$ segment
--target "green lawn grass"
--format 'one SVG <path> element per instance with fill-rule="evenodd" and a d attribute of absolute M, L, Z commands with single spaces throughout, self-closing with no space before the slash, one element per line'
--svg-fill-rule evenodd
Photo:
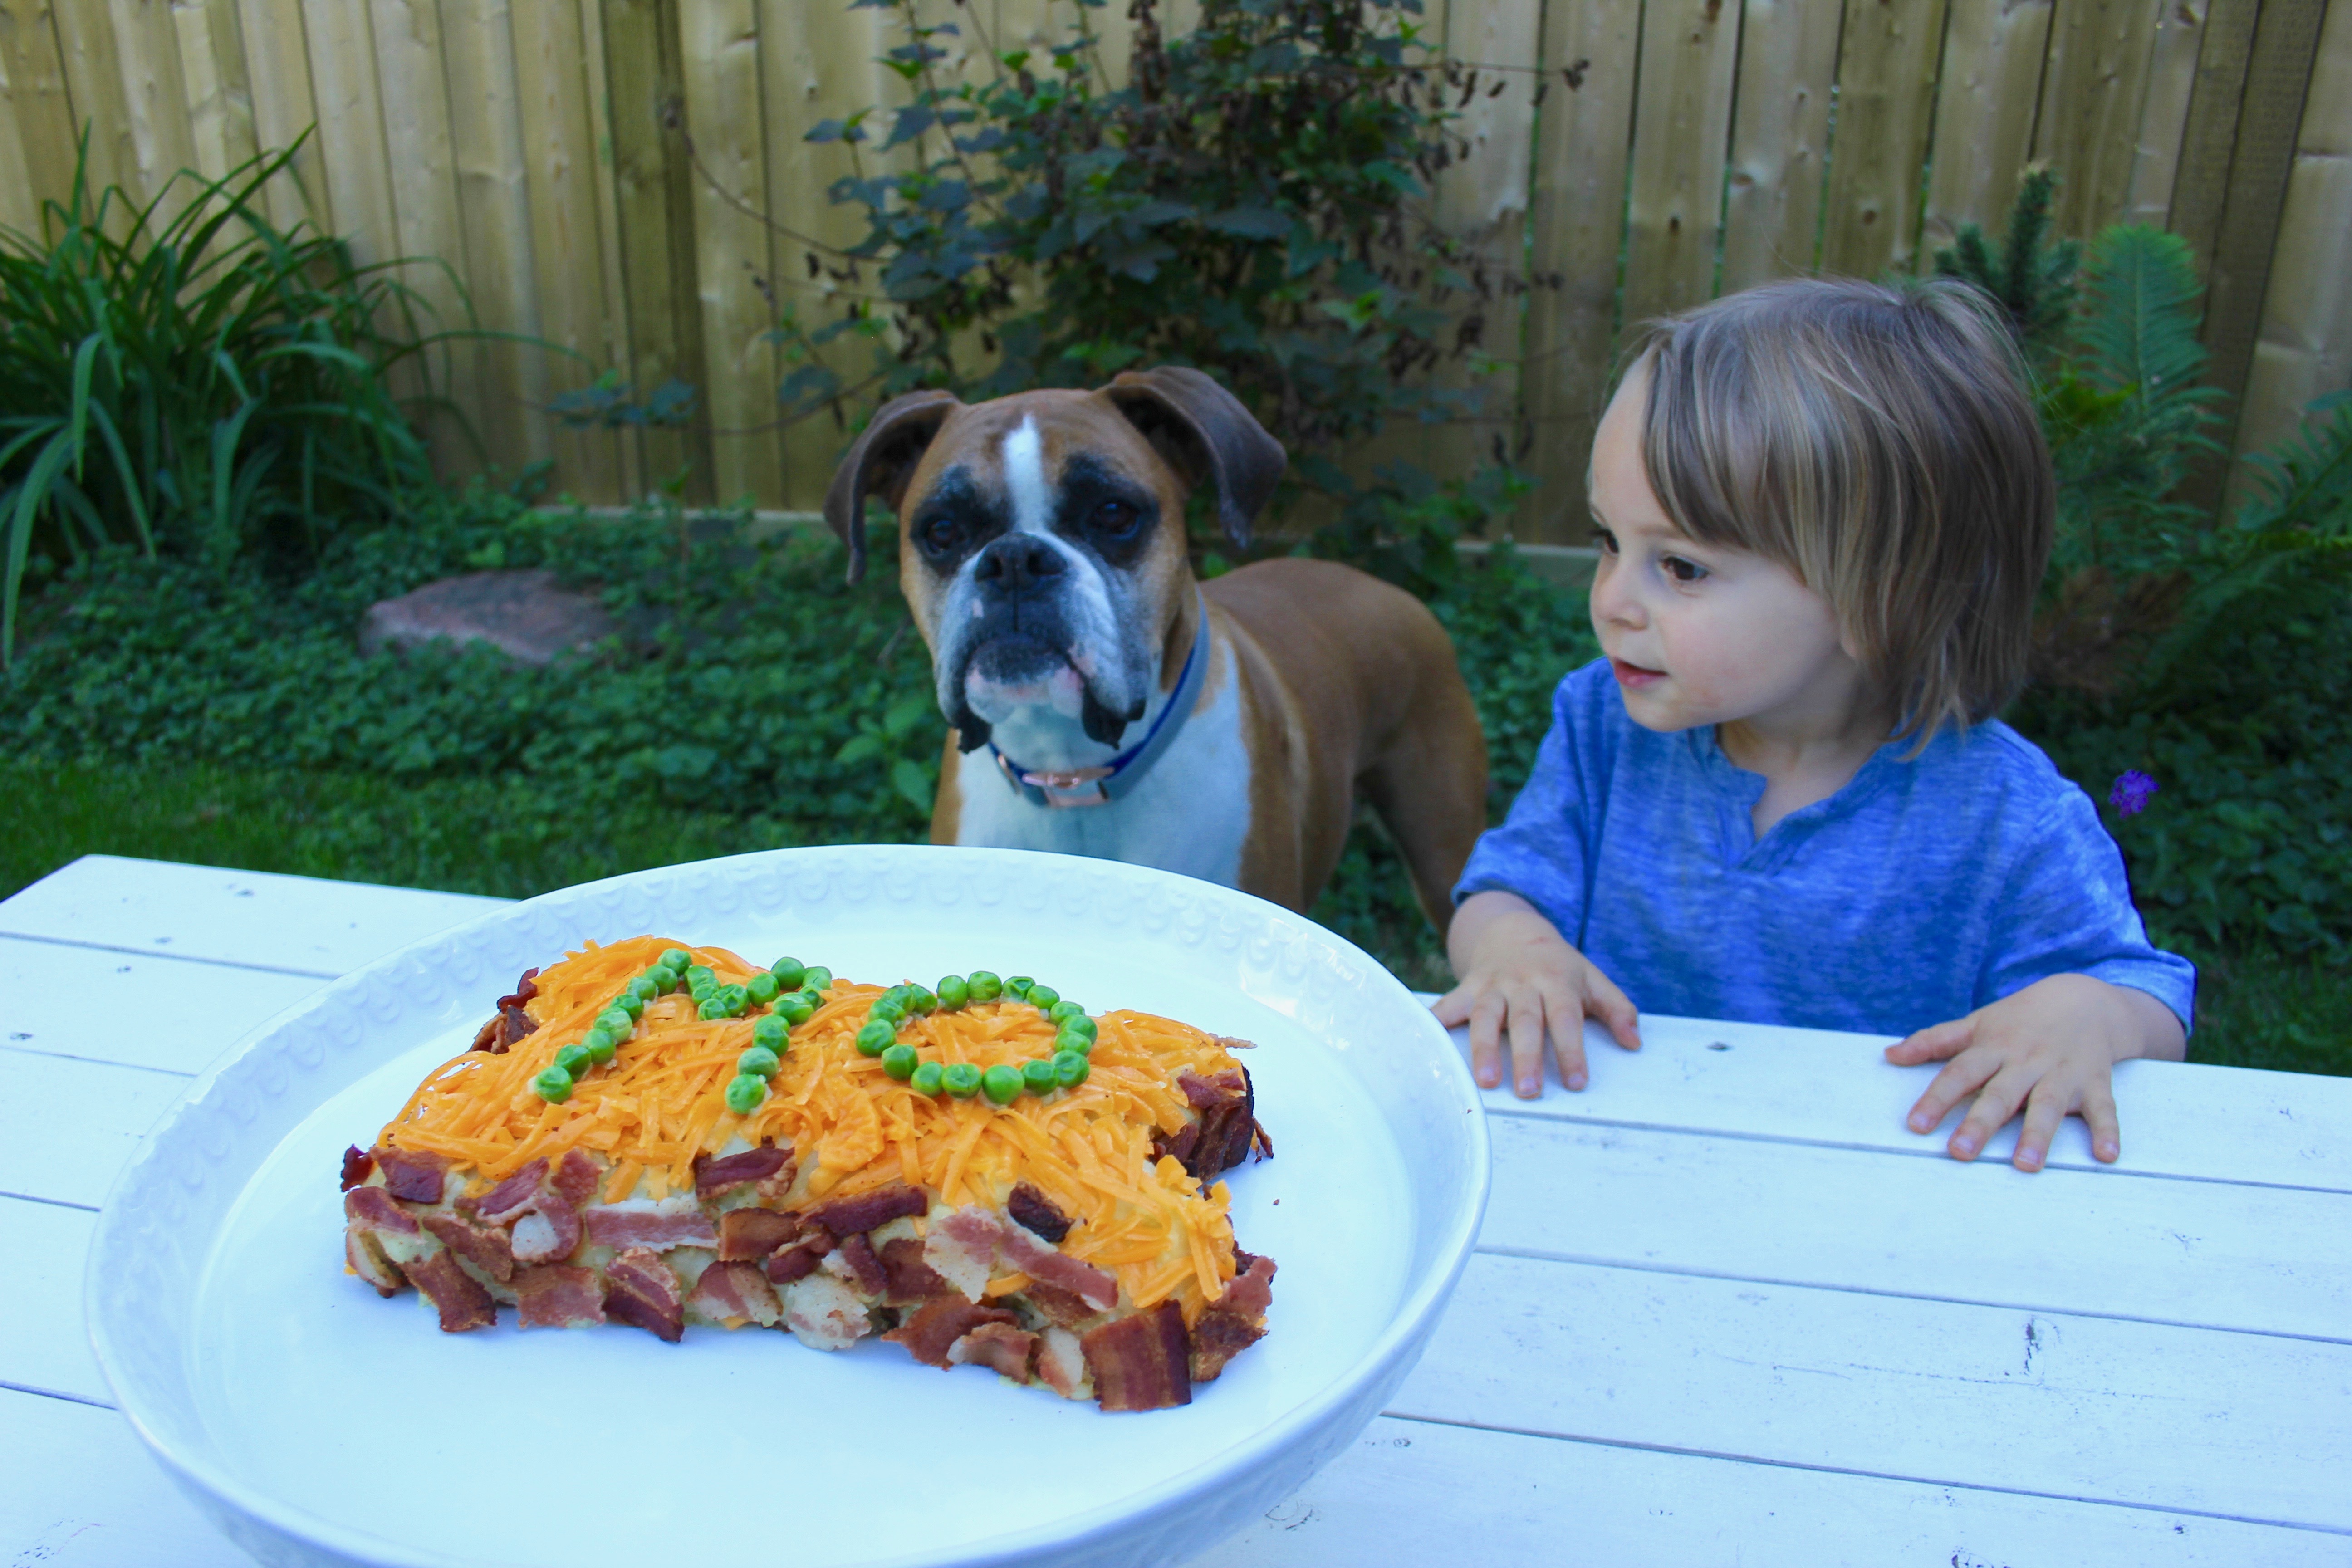
<path fill-rule="evenodd" d="M 542 796 L 516 795 L 491 780 L 440 780 L 420 784 L 324 772 L 252 773 L 213 767 L 82 766 L 12 762 L 0 764 L 0 897 L 88 853 L 106 853 L 375 883 L 518 897 L 639 868 L 793 843 L 784 823 L 648 806 L 635 812 L 602 810 L 572 821 L 545 821 Z M 2352 1076 L 2352 965 L 2338 959 L 2255 952 L 2229 956 L 2204 968 L 2191 1059 L 2224 1065 Z M 1361 836 L 1354 852 L 1364 859 L 1317 909 L 1318 916 L 1370 947 L 1413 983 L 1433 988 L 1447 983 L 1429 933 L 1370 916 L 1363 879 L 1393 874 L 1376 832 Z"/>

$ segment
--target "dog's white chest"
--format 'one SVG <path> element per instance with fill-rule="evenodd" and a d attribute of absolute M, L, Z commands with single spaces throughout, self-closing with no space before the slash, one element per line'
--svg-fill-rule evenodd
<path fill-rule="evenodd" d="M 982 752 L 964 758 L 961 769 L 961 800 L 956 839 L 960 844 L 1076 854 L 1150 866 L 1230 886 L 1238 886 L 1243 848 L 1249 829 L 1251 757 L 1244 742 L 1238 672 L 1229 658 L 1212 673 L 1212 694 L 1133 788 L 1106 805 L 1058 809 L 1031 803 Z"/>

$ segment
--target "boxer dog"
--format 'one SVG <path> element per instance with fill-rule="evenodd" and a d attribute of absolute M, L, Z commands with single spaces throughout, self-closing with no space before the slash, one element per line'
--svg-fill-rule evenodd
<path fill-rule="evenodd" d="M 826 521 L 849 548 L 851 582 L 863 575 L 866 501 L 878 496 L 898 515 L 902 590 L 933 658 L 938 704 L 950 726 L 930 826 L 932 841 L 1072 853 L 1146 864 L 1235 887 L 1305 912 L 1339 861 L 1360 789 L 1399 844 L 1423 910 L 1442 933 L 1451 918 L 1450 889 L 1484 824 L 1486 759 L 1482 731 L 1444 629 L 1416 598 L 1350 567 L 1312 559 L 1272 559 L 1197 584 L 1187 559 L 1186 498 L 1207 486 L 1224 532 L 1241 545 L 1285 466 L 1284 450 L 1234 396 L 1197 370 L 1162 368 L 1122 374 L 1097 391 L 1038 390 L 968 406 L 943 391 L 910 393 L 884 405 L 839 466 L 825 500 Z"/>

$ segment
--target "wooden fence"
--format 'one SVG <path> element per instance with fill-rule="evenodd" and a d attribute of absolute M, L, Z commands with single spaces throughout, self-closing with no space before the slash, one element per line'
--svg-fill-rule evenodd
<path fill-rule="evenodd" d="M 456 395 L 497 464 L 553 459 L 559 488 L 590 501 L 622 500 L 685 468 L 689 498 L 814 508 L 845 437 L 823 418 L 779 428 L 772 322 L 781 301 L 824 307 L 800 237 L 854 244 L 863 225 L 823 193 L 848 166 L 844 148 L 804 140 L 817 122 L 904 96 L 878 58 L 898 39 L 894 14 L 832 0 L 0 0 L 0 224 L 36 228 L 41 202 L 64 196 L 84 132 L 94 179 L 152 194 L 183 167 L 215 174 L 317 126 L 270 209 L 350 236 L 363 258 L 437 257 L 410 279 L 454 322 L 464 289 L 481 325 L 551 342 L 562 354 L 508 343 L 467 349 L 453 368 Z M 2064 174 L 2061 226 L 2078 237 L 2119 218 L 2166 224 L 2188 237 L 2209 279 L 2205 334 L 2244 450 L 2290 430 L 2307 399 L 2352 381 L 2352 0 L 1426 0 L 1426 36 L 1507 84 L 1465 110 L 1474 149 L 1433 194 L 1442 221 L 1495 255 L 1567 279 L 1513 306 L 1518 353 L 1494 379 L 1496 427 L 1526 435 L 1543 486 L 1518 527 L 1523 539 L 1580 539 L 1580 477 L 1598 393 L 1623 323 L 1779 274 L 1914 269 L 1964 220 L 1999 226 L 2028 160 L 2051 159 Z M 551 397 L 610 368 L 642 389 L 678 377 L 702 389 L 702 416 L 688 428 L 574 434 L 544 412 Z M 924 0 L 971 50 L 1034 47 L 1063 37 L 1079 11 L 1066 0 Z M 1384 437 L 1385 447 L 1456 472 L 1493 443 L 1493 429 L 1442 426 Z M 1087 11 L 1108 72 L 1123 71 L 1124 6 Z M 1181 31 L 1199 0 L 1166 0 L 1162 26 Z M 476 457 L 444 433 L 445 463 L 467 468 Z"/>

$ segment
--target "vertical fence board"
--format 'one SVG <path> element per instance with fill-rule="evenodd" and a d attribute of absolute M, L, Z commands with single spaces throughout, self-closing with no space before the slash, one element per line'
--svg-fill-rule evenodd
<path fill-rule="evenodd" d="M 695 308 L 695 235 L 680 146 L 667 126 L 684 99 L 674 12 L 656 0 L 603 0 L 616 208 L 630 328 L 630 374 L 642 398 L 674 378 L 708 393 L 698 312 Z M 647 484 L 659 486 L 684 473 L 684 499 L 701 505 L 713 499 L 709 417 L 700 410 L 685 428 L 647 428 L 641 440 Z"/>
<path fill-rule="evenodd" d="M 16 92 L 8 51 L 0 47 L 0 227 L 28 235 L 38 233 L 38 201 L 26 153 L 25 139 L 18 123 L 19 95 Z M 4 13 L 0 13 L 0 29 L 8 26 Z"/>
<path fill-rule="evenodd" d="M 1810 272 L 1815 265 L 1824 180 L 1829 114 L 1836 68 L 1840 16 L 1837 7 L 1799 0 L 1748 0 L 1743 19 L 1725 215 L 1720 287 L 1727 293 L 1774 277 Z"/>
<path fill-rule="evenodd" d="M 596 368 L 631 374 L 634 363 L 635 321 L 629 295 L 622 231 L 617 150 L 614 132 L 604 0 L 576 0 L 576 12 L 593 162 L 587 182 L 594 195 L 594 223 L 603 296 L 606 303 L 603 351 Z M 650 493 L 644 443 L 634 430 L 616 430 L 604 433 L 617 467 L 621 493 L 634 501 Z"/>
<path fill-rule="evenodd" d="M 1873 0 L 1847 0 L 1841 47 L 1838 121 L 1829 175 L 1828 218 L 1822 264 L 1826 272 L 1869 277 L 1887 269 L 1908 270 L 1915 267 L 1921 196 L 1945 19 L 1943 0 L 1924 0 L 1899 8 Z"/>
<path fill-rule="evenodd" d="M 144 200 L 137 175 L 138 157 L 114 45 L 114 28 L 104 0 L 58 0 L 53 16 L 61 68 L 78 131 L 85 133 L 87 182 L 93 195 L 111 185 L 121 185 L 132 205 Z M 119 205 L 112 216 L 119 221 L 123 215 Z"/>
<path fill-rule="evenodd" d="M 2032 149 L 2051 19 L 2051 0 L 1952 0 L 1938 89 L 1925 237 L 1930 248 L 1948 244 L 1964 224 L 1974 223 L 1997 237 L 2002 230 Z"/>
<path fill-rule="evenodd" d="M 325 199 L 322 204 L 337 232 L 352 242 L 356 258 L 364 263 L 381 262 L 397 255 L 397 230 L 372 29 L 365 13 L 343 0 L 303 0 L 302 16 L 318 130 L 316 140 Z"/>
<path fill-rule="evenodd" d="M 2201 273 L 2209 277 L 2229 189 L 2231 164 L 2261 0 L 2210 0 L 2200 45 L 2199 63 L 2171 196 L 2168 226 L 2188 240 Z"/>
<path fill-rule="evenodd" d="M 2051 32 L 2042 113 L 2037 124 L 2036 156 L 2057 166 L 2061 178 L 2053 216 L 2056 231 L 2085 239 L 2121 212 L 2128 195 L 2138 147 L 2138 132 L 2147 85 L 2147 68 L 2163 0 L 2071 0 L 2056 13 Z"/>
<path fill-rule="evenodd" d="M 2240 452 L 2256 451 L 2295 431 L 2311 399 L 2352 385 L 2352 3 L 2329 5 L 2316 51 L 2273 257 L 2261 327 L 2246 386 L 2237 443 Z M 2232 487 L 2242 490 L 2250 475 L 2242 463 Z"/>
<path fill-rule="evenodd" d="M 880 293 L 873 267 L 863 268 L 855 282 L 835 275 L 848 270 L 841 251 L 866 237 L 861 208 L 831 201 L 826 192 L 836 180 L 857 172 L 861 160 L 847 142 L 812 143 L 805 137 L 821 121 L 844 118 L 881 100 L 883 70 L 875 63 L 882 51 L 884 14 L 870 10 L 846 13 L 838 26 L 815 30 L 795 26 L 799 0 L 761 0 L 769 211 L 781 231 L 772 234 L 772 264 L 779 307 L 811 331 L 835 320 L 846 300 Z M 842 421 L 828 413 L 800 420 L 783 430 L 784 504 L 792 510 L 818 509 L 833 468 L 849 440 L 846 421 L 862 421 L 877 401 L 870 382 L 873 352 L 866 339 L 853 333 L 836 339 L 819 353 L 848 390 L 841 405 Z"/>
<path fill-rule="evenodd" d="M 2176 0 L 2163 7 L 2147 61 L 2147 82 L 2129 183 L 2120 216 L 2124 222 L 2162 226 L 2168 212 L 2183 144 L 2210 0 Z"/>
<path fill-rule="evenodd" d="M 317 124 L 320 117 L 313 100 L 306 26 L 300 0 L 237 0 L 239 26 L 257 146 L 268 152 L 290 148 L 308 132 L 288 172 L 272 180 L 266 193 L 269 216 L 282 230 L 306 220 L 332 232 L 334 219 Z"/>
<path fill-rule="evenodd" d="M 13 204 L 4 220 L 28 233 L 38 233 L 40 205 L 50 201 L 64 203 L 70 195 L 77 153 L 77 121 L 68 97 L 50 0 L 0 0 L 0 68 L 6 79 L 5 109 L 26 176 L 5 199 Z"/>
<path fill-rule="evenodd" d="M 192 192 L 187 181 L 174 182 L 179 173 L 197 165 L 188 111 L 189 99 L 181 70 L 179 37 L 167 0 L 111 0 L 110 10 L 115 59 L 121 73 L 121 101 L 129 119 L 134 163 L 130 181 L 146 200 L 164 197 L 156 216 L 159 226 L 184 208 Z"/>
<path fill-rule="evenodd" d="M 690 195 L 698 275 L 696 280 L 709 377 L 708 404 L 712 422 L 715 494 L 724 502 L 749 496 L 756 505 L 776 507 L 782 492 L 777 417 L 778 356 L 769 335 L 776 325 L 762 292 L 772 268 L 769 245 L 759 31 L 755 0 L 687 0 L 681 14 L 681 58 L 684 66 L 685 128 L 698 162 Z"/>
<path fill-rule="evenodd" d="M 529 183 L 509 0 L 442 0 L 442 20 L 458 216 L 466 233 L 467 286 L 479 326 L 496 332 L 534 338 L 540 331 Z M 547 401 L 547 367 L 543 353 L 513 341 L 478 342 L 457 363 L 471 363 L 478 389 L 478 416 L 493 461 L 509 474 L 551 455 L 546 416 L 537 411 Z"/>
<path fill-rule="evenodd" d="M 214 180 L 253 157 L 257 150 L 245 72 L 245 59 L 234 0 L 191 0 L 174 6 L 171 14 L 176 34 L 182 82 L 184 87 L 194 166 Z"/>
<path fill-rule="evenodd" d="M 1539 110 L 1530 213 L 1531 269 L 1539 277 L 1558 277 L 1561 287 L 1539 289 L 1528 300 L 1523 396 L 1536 440 L 1528 462 L 1538 486 L 1516 533 L 1528 542 L 1580 542 L 1586 535 L 1584 477 L 1591 433 L 1600 413 L 1615 346 L 1617 290 L 1642 23 L 1640 0 L 1549 0 L 1540 54 L 1548 91 Z"/>
<path fill-rule="evenodd" d="M 576 4 L 530 1 L 511 13 L 520 150 L 525 171 L 530 285 L 538 334 L 561 351 L 535 354 L 526 363 L 525 395 L 542 405 L 554 392 L 583 386 L 612 363 L 596 189 L 599 167 L 588 106 L 585 70 L 587 48 Z M 538 437 L 555 463 L 551 489 L 593 503 L 613 503 L 625 498 L 615 438 L 609 431 L 561 427 L 551 414 L 533 416 Z"/>
<path fill-rule="evenodd" d="M 2264 0 L 2248 59 L 2243 99 L 2221 220 L 2211 268 L 2202 338 L 2210 354 L 2207 378 L 2232 396 L 2221 439 L 2232 447 L 2255 340 L 2262 319 L 2266 285 L 2326 0 Z M 2210 505 L 2220 502 L 2229 464 L 2206 464 L 2188 488 L 2194 498 Z"/>
<path fill-rule="evenodd" d="M 1628 322 L 1700 302 L 1712 296 L 1739 22 L 1739 11 L 1704 0 L 1650 0 L 1644 10 L 1627 220 L 1629 237 L 1622 314 Z"/>

